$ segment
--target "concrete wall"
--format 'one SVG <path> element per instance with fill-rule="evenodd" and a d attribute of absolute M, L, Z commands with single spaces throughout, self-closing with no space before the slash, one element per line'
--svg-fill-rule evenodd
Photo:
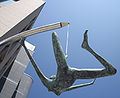
<path fill-rule="evenodd" d="M 28 93 L 32 84 L 32 78 L 29 78 L 31 77 L 25 74 L 24 73 L 25 70 L 29 62 L 29 59 L 23 47 L 22 47 L 19 52 L 15 60 L 16 61 L 13 61 L 9 68 L 7 70 L 4 74 L 0 80 L 0 98 L 27 98 Z M 33 51 L 30 50 L 29 50 L 32 56 L 33 52 Z M 12 97 L 14 96 L 20 96 L 18 97 Z M 31 45 L 31 47 L 35 47 L 33 46 Z M 30 49 L 29 46 L 28 48 Z M 27 44 L 26 46 L 28 46 Z M 33 48 L 31 49 L 33 50 Z"/>
<path fill-rule="evenodd" d="M 24 74 L 24 72 L 28 64 L 29 60 L 24 50 L 21 46 L 19 42 L 20 41 L 13 41 L 1 46 L 0 47 L 0 98 L 26 98 L 29 91 L 30 87 L 32 83 L 32 77 L 31 79 L 28 75 Z M 36 19 L 43 7 L 45 3 L 43 0 L 20 0 L 20 1 L 12 3 L 8 5 L 2 6 L 0 6 L 0 41 L 4 40 L 5 39 L 18 33 L 22 32 L 31 28 Z M 31 54 L 34 49 L 32 48 L 30 48 L 30 49 Z"/>

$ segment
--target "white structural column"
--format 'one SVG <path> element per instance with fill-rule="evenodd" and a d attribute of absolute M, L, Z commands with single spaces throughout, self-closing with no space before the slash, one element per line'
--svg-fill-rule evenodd
<path fill-rule="evenodd" d="M 4 40 L 0 42 L 0 46 L 1 45 L 5 44 L 11 41 L 15 41 L 18 40 L 23 37 L 27 37 L 35 34 L 40 33 L 47 31 L 61 28 L 68 25 L 70 23 L 68 22 L 59 22 L 57 23 L 52 24 L 45 26 L 36 28 L 31 30 L 25 31 L 20 33 L 7 38 Z"/>

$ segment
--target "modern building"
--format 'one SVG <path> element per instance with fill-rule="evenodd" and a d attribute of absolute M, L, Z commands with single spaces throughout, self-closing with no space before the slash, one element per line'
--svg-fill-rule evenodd
<path fill-rule="evenodd" d="M 21 46 L 20 44 L 20 40 L 16 40 L 18 41 L 11 41 L 4 44 L 0 45 L 0 98 L 27 98 L 28 93 L 32 84 L 32 78 L 28 75 L 24 73 L 25 70 L 29 62 L 29 60 L 24 50 Z M 18 0 L 20 1 L 15 0 L 17 1 L 7 5 L 0 4 L 0 42 L 10 37 L 27 30 L 31 29 L 31 28 L 39 14 L 43 7 L 45 3 L 45 1 L 41 0 Z M 35 47 L 29 43 L 27 42 L 26 41 L 26 45 L 29 50 L 32 55 Z M 8 1 L 6 0 L 1 0 L 0 2 L 3 1 Z"/>

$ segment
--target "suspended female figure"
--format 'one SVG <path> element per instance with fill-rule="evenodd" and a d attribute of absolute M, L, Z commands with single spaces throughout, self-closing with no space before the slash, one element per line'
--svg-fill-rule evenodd
<path fill-rule="evenodd" d="M 88 51 L 94 56 L 95 56 L 98 61 L 106 68 L 102 69 L 79 69 L 70 67 L 67 63 L 66 58 L 61 45 L 58 37 L 56 33 L 54 31 L 52 34 L 52 38 L 54 54 L 55 54 L 56 62 L 58 66 L 57 67 L 57 74 L 50 77 L 49 79 L 43 75 L 39 68 L 31 56 L 29 52 L 24 44 L 24 40 L 22 43 L 23 47 L 24 47 L 27 54 L 31 62 L 43 84 L 48 88 L 48 91 L 52 91 L 53 92 L 57 95 L 59 96 L 62 92 L 70 91 L 71 90 L 82 87 L 92 85 L 95 81 L 96 78 L 107 76 L 114 75 L 116 73 L 116 69 L 109 63 L 96 53 L 92 50 L 88 44 L 88 40 L 87 35 L 88 30 L 86 30 L 84 34 L 84 39 L 82 44 L 82 48 L 86 49 Z M 72 86 L 72 84 L 78 79 L 94 79 L 93 81 L 89 83 L 83 84 Z"/>

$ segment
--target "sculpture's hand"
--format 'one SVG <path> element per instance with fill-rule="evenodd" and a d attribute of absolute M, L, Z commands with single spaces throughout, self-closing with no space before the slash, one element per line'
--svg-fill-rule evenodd
<path fill-rule="evenodd" d="M 94 84 L 94 83 L 96 79 L 94 79 L 91 83 L 91 85 Z"/>
<path fill-rule="evenodd" d="M 67 53 L 65 56 L 66 60 L 68 57 Z"/>

